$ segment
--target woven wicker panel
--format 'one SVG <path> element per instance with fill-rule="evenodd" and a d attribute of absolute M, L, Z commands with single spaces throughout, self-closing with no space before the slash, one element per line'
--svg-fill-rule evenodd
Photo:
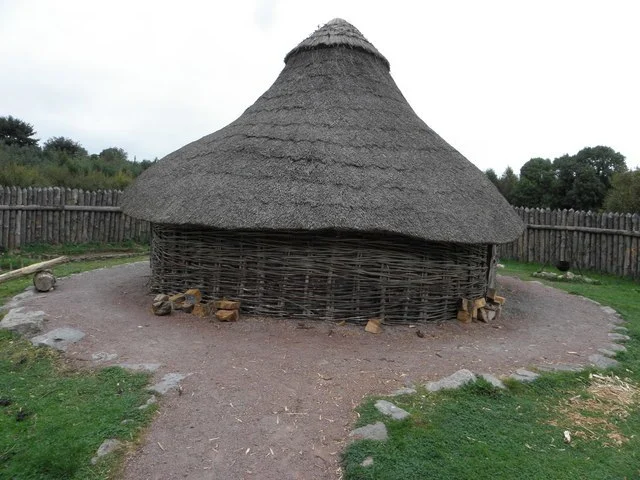
<path fill-rule="evenodd" d="M 200 288 L 204 298 L 211 300 L 223 297 L 242 300 L 242 312 L 250 314 L 359 322 L 374 317 L 383 317 L 386 323 L 416 323 L 454 319 L 459 298 L 484 296 L 487 285 L 487 246 L 427 242 L 398 235 L 295 231 L 236 231 L 180 227 L 155 224 L 153 228 L 151 256 L 151 287 L 154 292 L 174 293 L 191 288 Z"/>

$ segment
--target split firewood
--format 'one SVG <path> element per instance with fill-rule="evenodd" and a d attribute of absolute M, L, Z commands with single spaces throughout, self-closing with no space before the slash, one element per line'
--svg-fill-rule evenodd
<path fill-rule="evenodd" d="M 381 326 L 381 319 L 375 318 L 371 318 L 373 319 L 369 319 L 367 324 L 365 327 L 365 331 L 371 333 L 377 334 L 382 333 L 383 330 Z"/>
<path fill-rule="evenodd" d="M 239 319 L 239 315 L 238 310 L 217 310 L 215 314 L 216 318 L 220 321 L 223 322 L 227 322 L 236 321 Z"/>

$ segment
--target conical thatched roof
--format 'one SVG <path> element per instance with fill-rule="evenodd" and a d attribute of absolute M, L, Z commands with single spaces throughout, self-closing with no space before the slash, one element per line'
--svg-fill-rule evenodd
<path fill-rule="evenodd" d="M 388 61 L 350 23 L 337 19 L 325 25 L 291 51 L 285 58 L 286 66 L 272 86 L 233 123 L 168 155 L 142 174 L 125 194 L 123 208 L 127 214 L 156 223 L 200 225 L 225 229 L 325 229 L 396 232 L 428 240 L 464 243 L 500 243 L 512 240 L 522 232 L 522 224 L 511 207 L 481 172 L 423 122 L 410 107 L 390 75 Z"/>

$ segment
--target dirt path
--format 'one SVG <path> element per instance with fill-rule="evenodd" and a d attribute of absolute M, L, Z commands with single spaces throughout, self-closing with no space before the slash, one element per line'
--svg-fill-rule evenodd
<path fill-rule="evenodd" d="M 366 334 L 361 327 L 339 326 L 330 323 L 243 317 L 240 322 L 229 324 L 214 323 L 181 313 L 156 318 L 149 311 L 150 299 L 145 287 L 149 270 L 147 262 L 84 273 L 61 280 L 56 291 L 32 297 L 23 303 L 29 309 L 43 309 L 48 315 L 47 331 L 62 326 L 76 327 L 88 334 L 81 342 L 69 348 L 68 355 L 88 365 L 107 365 L 90 360 L 96 352 L 118 353 L 118 358 L 110 363 L 161 363 L 157 378 L 171 371 L 190 375 L 182 382 L 183 394 L 167 393 L 142 448 L 127 461 L 125 479 L 330 479 L 338 477 L 340 453 L 355 416 L 353 409 L 367 394 L 385 394 L 411 383 L 419 383 L 448 375 L 461 368 L 497 374 L 509 374 L 517 368 L 543 364 L 586 363 L 588 356 L 607 343 L 608 317 L 596 304 L 535 283 L 504 277 L 499 279 L 501 294 L 507 297 L 507 308 L 500 323 L 464 325 L 454 321 L 439 325 L 420 326 L 424 339 L 409 327 L 387 327 L 382 335 Z"/>

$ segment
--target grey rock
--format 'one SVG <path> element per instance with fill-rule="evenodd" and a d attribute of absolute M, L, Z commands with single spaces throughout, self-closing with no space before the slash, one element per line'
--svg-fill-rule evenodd
<path fill-rule="evenodd" d="M 114 365 L 119 367 L 130 371 L 137 372 L 148 372 L 152 373 L 158 370 L 162 365 L 158 363 L 140 363 L 136 364 L 132 363 L 121 363 L 116 365 Z"/>
<path fill-rule="evenodd" d="M 367 467 L 371 466 L 374 464 L 374 460 L 371 456 L 367 456 L 360 464 L 361 466 L 366 468 Z"/>
<path fill-rule="evenodd" d="M 629 332 L 628 328 L 627 328 L 623 326 L 616 325 L 611 328 L 616 332 L 625 334 Z"/>
<path fill-rule="evenodd" d="M 380 422 L 376 422 L 375 424 L 370 424 L 356 429 L 350 432 L 349 436 L 355 439 L 363 439 L 370 440 L 385 441 L 388 439 L 388 435 L 386 427 L 384 423 Z"/>
<path fill-rule="evenodd" d="M 0 328 L 8 330 L 24 336 L 31 337 L 40 333 L 43 328 L 45 311 L 35 311 L 23 312 L 24 307 L 18 307 L 10 310 L 0 322 Z"/>
<path fill-rule="evenodd" d="M 609 333 L 608 336 L 610 340 L 615 341 L 626 341 L 630 340 L 630 336 L 618 333 Z"/>
<path fill-rule="evenodd" d="M 169 390 L 178 388 L 179 384 L 182 379 L 186 378 L 186 375 L 178 373 L 169 373 L 164 375 L 161 381 L 148 389 L 156 392 L 160 394 L 166 394 Z"/>
<path fill-rule="evenodd" d="M 417 392 L 415 388 L 407 387 L 403 387 L 401 388 L 396 390 L 389 396 L 398 396 L 405 395 L 414 394 Z"/>
<path fill-rule="evenodd" d="M 476 376 L 470 371 L 466 369 L 462 369 L 449 376 L 434 382 L 428 382 L 425 386 L 428 391 L 435 392 L 445 389 L 456 389 L 468 383 L 476 381 Z"/>
<path fill-rule="evenodd" d="M 581 296 L 579 297 L 584 300 L 597 305 L 601 305 L 600 303 L 594 300 L 587 297 Z"/>
<path fill-rule="evenodd" d="M 36 346 L 47 346 L 64 352 L 70 344 L 80 341 L 85 335 L 82 331 L 69 327 L 61 327 L 31 339 L 32 344 Z"/>
<path fill-rule="evenodd" d="M 617 354 L 617 352 L 603 348 L 599 348 L 597 351 L 601 354 L 608 357 L 615 357 Z"/>
<path fill-rule="evenodd" d="M 115 439 L 106 439 L 100 446 L 97 451 L 95 456 L 91 460 L 91 464 L 95 465 L 101 457 L 103 457 L 109 454 L 118 448 L 121 444 L 121 442 Z"/>
<path fill-rule="evenodd" d="M 151 395 L 151 397 L 142 405 L 138 407 L 138 409 L 143 410 L 147 408 L 152 405 L 157 403 L 157 398 L 155 395 Z"/>
<path fill-rule="evenodd" d="M 607 349 L 616 352 L 626 352 L 627 350 L 627 348 L 623 345 L 612 343 L 614 344 L 610 344 L 605 347 Z"/>
<path fill-rule="evenodd" d="M 530 371 L 525 369 L 517 369 L 516 372 L 511 375 L 510 374 L 510 378 L 522 382 L 531 382 L 538 378 L 539 374 Z"/>
<path fill-rule="evenodd" d="M 626 320 L 618 314 L 612 316 L 608 319 L 614 324 L 621 324 L 626 323 Z"/>
<path fill-rule="evenodd" d="M 396 420 L 401 420 L 406 418 L 411 415 L 403 409 L 388 401 L 384 400 L 378 400 L 375 404 L 375 408 L 384 415 L 389 416 Z"/>
<path fill-rule="evenodd" d="M 611 315 L 615 315 L 618 313 L 614 309 L 608 306 L 601 306 L 601 310 L 605 313 Z"/>
<path fill-rule="evenodd" d="M 546 364 L 544 365 L 540 365 L 536 367 L 539 370 L 549 372 L 578 372 L 583 370 L 584 366 L 580 364 Z"/>
<path fill-rule="evenodd" d="M 501 389 L 506 389 L 505 385 L 504 384 L 500 379 L 493 375 L 488 373 L 481 373 L 479 376 L 496 388 Z"/>
<path fill-rule="evenodd" d="M 612 368 L 618 366 L 619 362 L 611 358 L 604 356 L 600 354 L 593 354 L 588 357 L 590 362 L 594 365 L 599 368 L 604 369 Z"/>
<path fill-rule="evenodd" d="M 19 294 L 15 296 L 11 299 L 4 305 L 0 307 L 0 312 L 4 311 L 8 311 L 15 308 L 20 306 L 24 300 L 34 296 L 36 292 L 32 286 L 28 286 L 24 292 Z"/>
<path fill-rule="evenodd" d="M 93 354 L 92 355 L 92 360 L 97 361 L 110 361 L 115 359 L 119 356 L 118 355 L 117 353 L 98 352 Z"/>

